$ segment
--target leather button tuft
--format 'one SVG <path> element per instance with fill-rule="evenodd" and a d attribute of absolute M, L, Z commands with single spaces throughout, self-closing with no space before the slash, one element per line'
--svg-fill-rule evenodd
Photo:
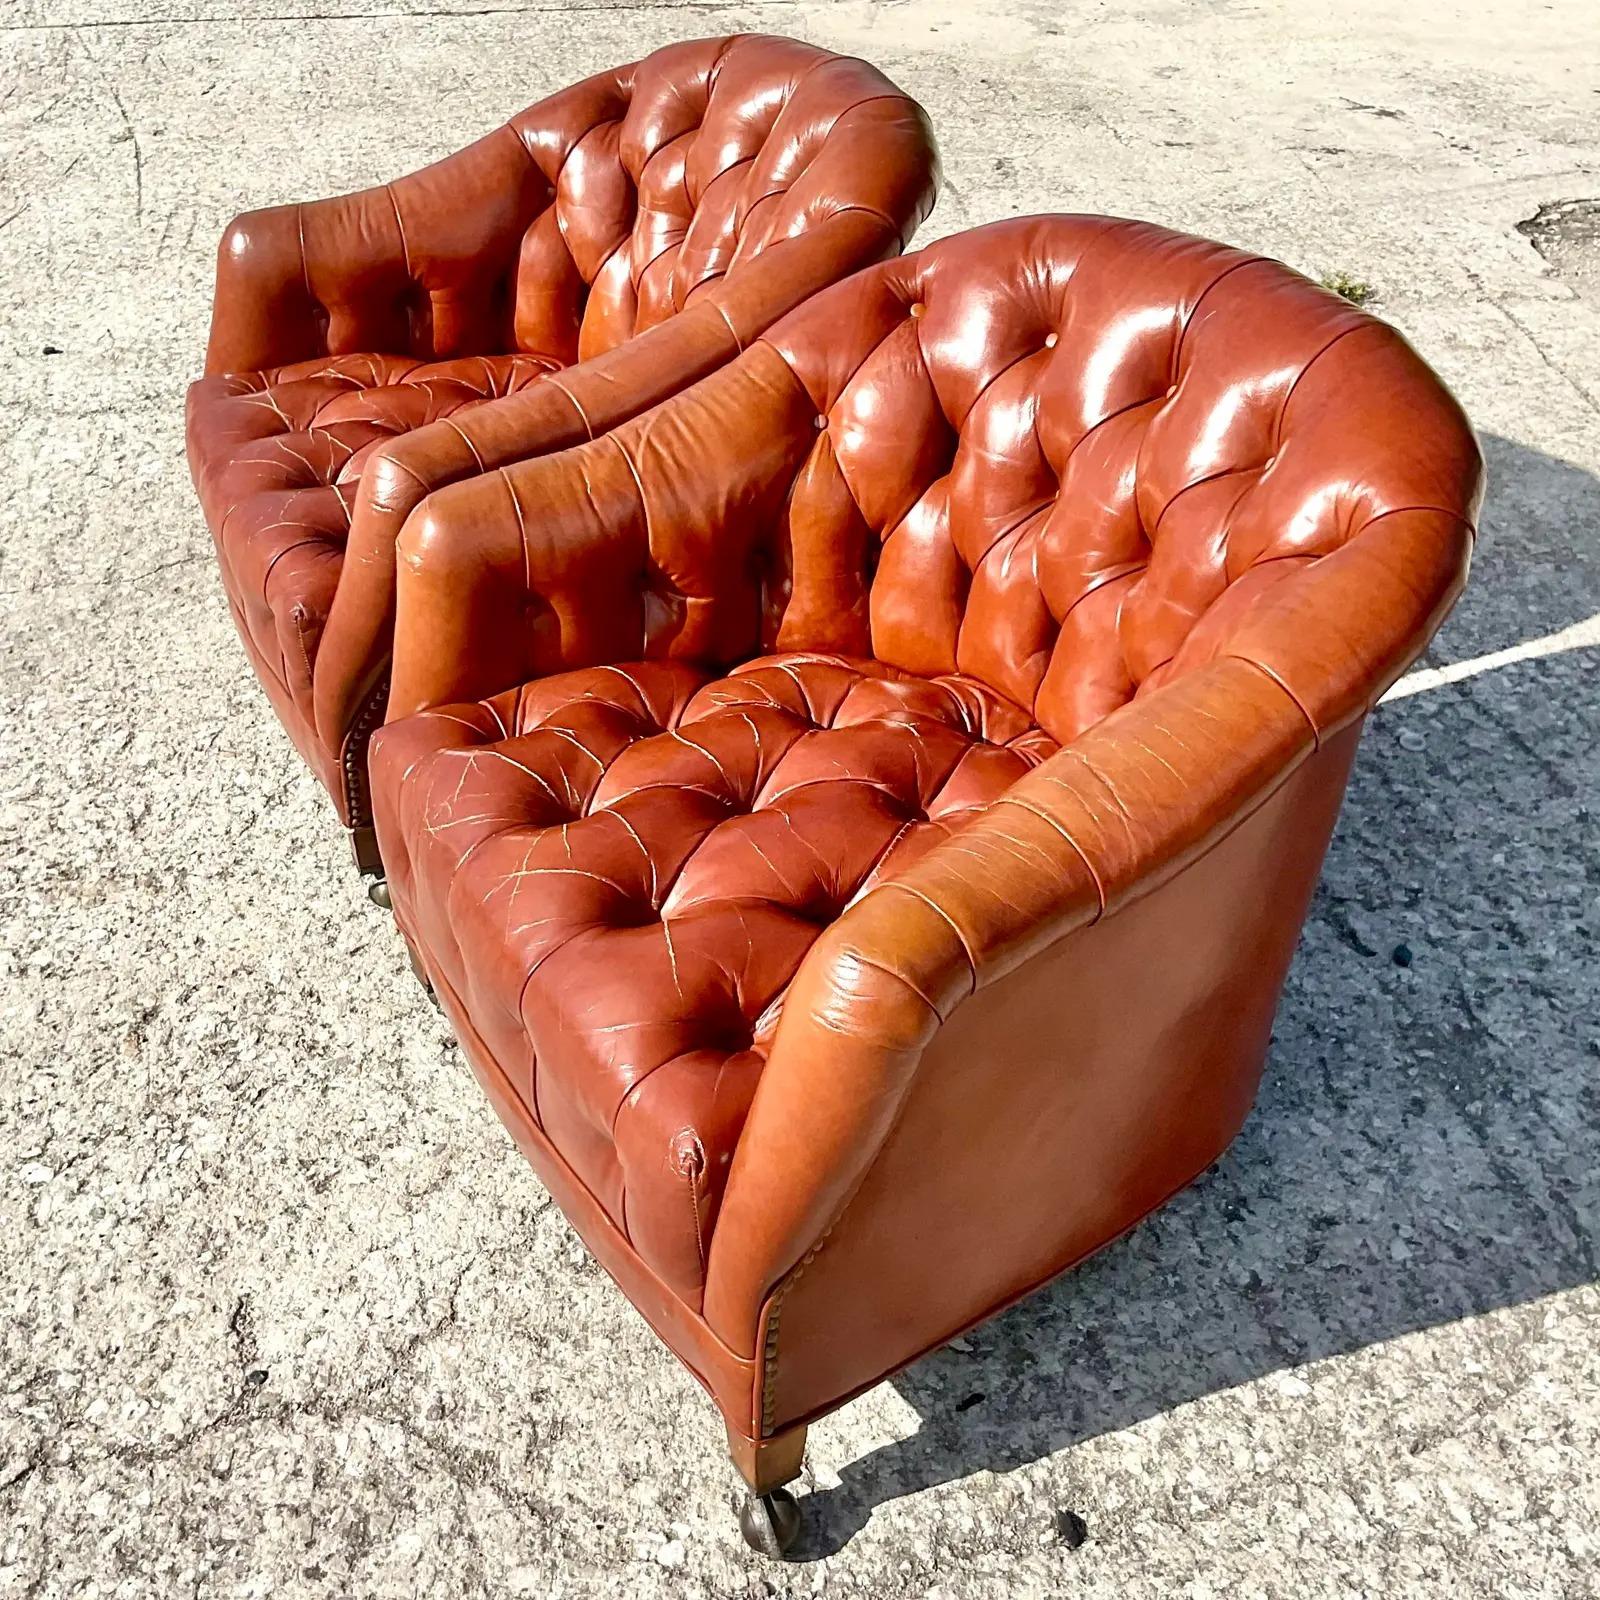
<path fill-rule="evenodd" d="M 680 1176 L 697 1180 L 704 1172 L 706 1164 L 704 1148 L 692 1129 L 684 1128 L 673 1139 L 671 1159 L 674 1167 Z"/>
<path fill-rule="evenodd" d="M 1169 400 L 1175 397 L 1177 393 L 1177 386 L 1173 385 L 1166 391 L 1165 398 Z"/>
<path fill-rule="evenodd" d="M 828 417 L 824 414 L 818 414 L 814 420 L 814 426 L 819 431 L 825 430 L 828 426 Z"/>
<path fill-rule="evenodd" d="M 924 314 L 926 309 L 924 303 L 920 302 L 915 302 L 910 305 L 908 309 L 909 314 L 913 319 L 921 318 Z"/>
<path fill-rule="evenodd" d="M 1059 337 L 1057 333 L 1053 331 L 1046 336 L 1044 343 L 1044 349 L 1053 349 L 1057 345 Z"/>
<path fill-rule="evenodd" d="M 605 919 L 606 925 L 615 929 L 629 929 L 645 927 L 664 921 L 659 911 L 647 898 L 618 905 Z"/>

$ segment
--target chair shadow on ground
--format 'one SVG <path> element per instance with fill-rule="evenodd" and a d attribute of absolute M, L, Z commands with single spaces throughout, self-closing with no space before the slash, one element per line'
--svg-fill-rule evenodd
<path fill-rule="evenodd" d="M 1592 691 L 1600 650 L 1582 647 L 1504 665 L 1386 703 L 1373 716 L 1279 1015 L 1260 1101 L 1236 1144 L 1195 1186 L 1100 1257 L 891 1381 L 921 1420 L 917 1433 L 842 1466 L 838 1483 L 808 1495 L 801 1560 L 837 1552 L 885 1501 L 983 1471 L 1003 1473 L 1240 1383 L 1597 1280 L 1595 1227 L 1579 1196 L 1596 1164 L 1594 898 L 1595 839 L 1583 797 L 1598 786 L 1580 697 Z M 1491 492 L 1471 585 L 1426 666 L 1466 660 L 1570 627 L 1600 612 L 1600 569 L 1587 549 L 1600 522 L 1600 484 L 1587 473 L 1502 439 L 1486 438 Z"/>

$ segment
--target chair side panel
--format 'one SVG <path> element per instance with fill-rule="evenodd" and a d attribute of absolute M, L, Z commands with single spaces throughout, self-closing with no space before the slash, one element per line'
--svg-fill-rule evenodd
<path fill-rule="evenodd" d="M 1116 1239 L 1204 1170 L 1232 1142 L 1255 1098 L 1279 997 L 1343 795 L 1360 725 L 1346 730 L 1302 765 L 1276 794 L 1206 855 L 1150 893 L 1056 945 L 960 1006 L 929 1046 L 903 1111 L 875 1164 L 816 1252 L 777 1288 L 763 1315 L 765 1381 L 756 1408 L 767 1432 L 824 1413 Z"/>

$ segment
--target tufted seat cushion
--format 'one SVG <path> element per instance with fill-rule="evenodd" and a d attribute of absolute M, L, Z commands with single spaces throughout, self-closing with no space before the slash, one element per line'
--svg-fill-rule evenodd
<path fill-rule="evenodd" d="M 662 1279 L 698 1306 L 709 1241 L 727 1172 L 792 974 L 820 932 L 868 888 L 896 874 L 1056 750 L 1020 708 L 960 674 L 924 679 L 869 660 L 789 653 L 758 658 L 724 676 L 681 662 L 649 662 L 564 673 L 478 703 L 435 710 L 392 728 L 381 745 L 378 794 L 402 794 L 388 828 L 391 874 L 404 881 L 418 932 L 550 1140 Z"/>
<path fill-rule="evenodd" d="M 194 472 L 235 619 L 260 669 L 299 712 L 291 728 L 312 722 L 312 668 L 341 570 L 355 496 L 368 459 L 387 439 L 519 390 L 555 367 L 548 358 L 529 355 L 474 357 L 445 361 L 367 354 L 320 358 L 253 373 L 222 374 L 199 381 L 190 402 L 190 449 Z"/>

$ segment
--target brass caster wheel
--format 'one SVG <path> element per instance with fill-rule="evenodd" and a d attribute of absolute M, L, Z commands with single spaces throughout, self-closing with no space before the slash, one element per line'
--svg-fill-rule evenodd
<path fill-rule="evenodd" d="M 392 911 L 392 903 L 388 884 L 386 878 L 378 878 L 368 885 L 367 894 L 372 903 L 386 911 Z"/>
<path fill-rule="evenodd" d="M 781 1488 L 764 1495 L 748 1494 L 739 1512 L 739 1525 L 745 1542 L 758 1553 L 772 1559 L 782 1559 L 797 1540 L 801 1524 L 801 1514 L 799 1506 L 793 1495 Z"/>

